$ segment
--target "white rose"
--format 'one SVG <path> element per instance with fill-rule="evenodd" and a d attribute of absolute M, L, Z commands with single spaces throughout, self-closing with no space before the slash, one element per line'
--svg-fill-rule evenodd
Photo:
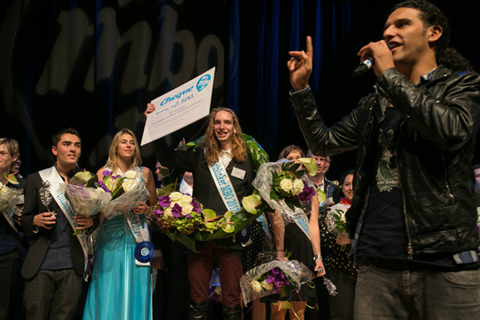
<path fill-rule="evenodd" d="M 172 210 L 171 212 L 171 207 L 167 208 L 166 208 L 164 212 L 164 215 L 168 217 L 173 217 Z"/>
<path fill-rule="evenodd" d="M 262 285 L 256 280 L 254 280 L 251 282 L 252 288 L 255 292 L 260 293 L 262 290 Z"/>
<path fill-rule="evenodd" d="M 300 179 L 295 179 L 293 183 L 293 189 L 292 193 L 295 195 L 297 195 L 301 193 L 303 191 L 304 185 L 303 181 Z"/>
<path fill-rule="evenodd" d="M 134 179 L 136 176 L 136 172 L 132 170 L 130 170 L 126 172 L 124 176 L 129 179 Z"/>
<path fill-rule="evenodd" d="M 182 193 L 178 192 L 172 192 L 169 196 L 171 201 L 174 202 L 178 202 L 182 197 Z"/>
<path fill-rule="evenodd" d="M 183 215 L 187 215 L 191 213 L 193 209 L 193 206 L 190 204 L 181 203 L 180 206 L 181 204 L 182 209 L 182 213 Z"/>
<path fill-rule="evenodd" d="M 280 181 L 280 185 L 281 189 L 282 189 L 286 192 L 290 192 L 293 186 L 292 181 L 289 179 L 285 178 Z"/>
<path fill-rule="evenodd" d="M 133 180 L 134 179 L 125 179 L 122 184 L 122 188 L 123 188 L 125 192 L 127 192 L 132 188 Z"/>
<path fill-rule="evenodd" d="M 186 204 L 190 204 L 192 201 L 192 197 L 188 196 L 190 195 L 183 194 L 180 200 L 181 203 Z"/>
<path fill-rule="evenodd" d="M 261 282 L 261 286 L 266 290 L 273 290 L 273 283 L 269 283 L 265 280 Z"/>

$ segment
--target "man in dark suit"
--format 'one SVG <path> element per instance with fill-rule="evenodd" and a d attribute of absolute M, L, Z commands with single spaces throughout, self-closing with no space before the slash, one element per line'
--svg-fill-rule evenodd
<path fill-rule="evenodd" d="M 52 137 L 52 152 L 56 159 L 56 163 L 50 168 L 28 175 L 25 196 L 24 213 L 22 219 L 22 225 L 28 234 L 32 234 L 31 243 L 22 268 L 22 275 L 26 279 L 24 299 L 27 319 L 73 319 L 75 315 L 80 299 L 83 279 L 88 261 L 86 241 L 86 236 L 83 232 L 74 235 L 74 231 L 93 227 L 93 221 L 91 217 L 75 215 L 70 205 L 64 196 L 65 186 L 73 175 L 80 170 L 76 164 L 81 154 L 81 139 L 76 129 L 63 129 Z"/>

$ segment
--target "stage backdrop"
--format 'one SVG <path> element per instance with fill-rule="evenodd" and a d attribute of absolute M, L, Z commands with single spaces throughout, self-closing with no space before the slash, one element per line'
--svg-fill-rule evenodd
<path fill-rule="evenodd" d="M 212 107 L 223 106 L 235 109 L 245 133 L 253 135 L 275 160 L 281 148 L 289 144 L 305 145 L 288 98 L 290 88 L 286 66 L 289 50 L 305 49 L 305 35 L 314 37 L 315 58 L 311 84 L 324 111 L 326 122 L 332 124 L 354 107 L 361 97 L 371 91 L 374 80 L 373 73 L 360 79 L 351 79 L 351 72 L 358 62 L 357 51 L 363 44 L 380 39 L 384 22 L 392 2 L 340 0 L 176 0 L 123 0 L 111 1 L 77 0 L 1 0 L 0 6 L 0 135 L 17 139 L 21 145 L 22 173 L 26 174 L 52 165 L 50 136 L 63 127 L 75 127 L 83 137 L 81 165 L 93 171 L 105 163 L 111 138 L 121 128 L 131 128 L 141 139 L 144 123 L 143 111 L 148 102 L 215 66 L 216 70 Z M 203 119 L 172 135 L 170 141 L 191 140 L 204 133 L 205 123 Z M 478 19 L 472 19 L 479 5 L 472 0 L 470 10 L 462 8 L 464 16 L 455 20 L 461 32 L 471 32 L 471 27 L 478 27 Z M 334 177 L 339 177 L 343 170 L 354 166 L 354 152 L 337 157 L 332 168 Z M 146 165 L 154 166 L 153 149 L 148 145 L 142 149 Z M 478 66 L 477 55 L 470 52 L 467 56 Z M 447 1 L 439 1 L 448 12 Z"/>

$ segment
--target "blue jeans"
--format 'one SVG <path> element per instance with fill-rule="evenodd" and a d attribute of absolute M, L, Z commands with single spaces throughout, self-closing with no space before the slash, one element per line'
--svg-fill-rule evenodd
<path fill-rule="evenodd" d="M 356 320 L 419 319 L 435 320 L 450 319 L 478 319 L 480 312 L 480 269 L 454 272 L 395 270 L 385 269 L 371 265 L 360 265 L 356 287 L 354 312 Z"/>

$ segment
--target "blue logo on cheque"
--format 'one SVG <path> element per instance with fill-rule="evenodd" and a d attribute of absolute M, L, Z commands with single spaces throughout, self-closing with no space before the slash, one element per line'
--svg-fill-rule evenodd
<path fill-rule="evenodd" d="M 205 74 L 207 75 L 202 76 L 197 83 L 196 87 L 199 92 L 203 90 L 206 86 L 207 87 L 211 80 L 211 76 L 209 74 Z"/>

